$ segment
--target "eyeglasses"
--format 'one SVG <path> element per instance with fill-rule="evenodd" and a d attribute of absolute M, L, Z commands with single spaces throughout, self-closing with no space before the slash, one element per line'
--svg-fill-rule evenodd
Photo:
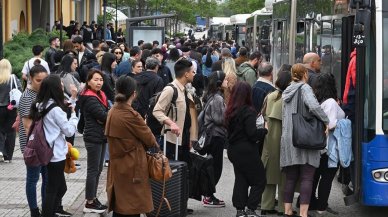
<path fill-rule="evenodd" d="M 115 54 L 122 54 L 122 52 L 115 52 Z"/>

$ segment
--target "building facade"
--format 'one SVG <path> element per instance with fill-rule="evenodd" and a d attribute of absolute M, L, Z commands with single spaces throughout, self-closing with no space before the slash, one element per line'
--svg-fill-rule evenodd
<path fill-rule="evenodd" d="M 15 34 L 21 31 L 31 32 L 39 27 L 44 29 L 48 28 L 51 30 L 56 20 L 60 20 L 62 11 L 63 17 L 63 25 L 65 26 L 69 25 L 70 21 L 73 20 L 77 21 L 81 24 L 85 21 L 89 24 L 92 20 L 97 21 L 97 15 L 101 14 L 102 0 L 0 0 L 2 8 L 2 16 L 3 38 L 5 42 L 11 39 L 13 34 Z"/>

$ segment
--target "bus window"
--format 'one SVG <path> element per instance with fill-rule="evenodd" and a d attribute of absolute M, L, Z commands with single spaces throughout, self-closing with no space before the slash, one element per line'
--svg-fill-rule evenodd
<path fill-rule="evenodd" d="M 274 71 L 278 70 L 282 64 L 287 63 L 288 63 L 288 53 L 287 44 L 288 46 L 287 38 L 288 40 L 287 34 L 286 21 L 274 21 L 273 40 L 274 51 L 273 54 L 273 61 Z"/>
<path fill-rule="evenodd" d="M 334 74 L 336 81 L 337 93 L 341 93 L 342 76 L 341 75 L 341 52 L 342 48 L 341 45 L 342 25 L 342 20 L 340 19 L 338 20 L 334 20 L 333 23 L 333 29 L 332 44 L 330 53 L 331 57 L 331 73 Z"/>
<path fill-rule="evenodd" d="M 302 63 L 305 50 L 304 46 L 305 42 L 305 22 L 297 22 L 296 38 L 295 40 L 296 44 L 295 49 L 295 63 Z"/>

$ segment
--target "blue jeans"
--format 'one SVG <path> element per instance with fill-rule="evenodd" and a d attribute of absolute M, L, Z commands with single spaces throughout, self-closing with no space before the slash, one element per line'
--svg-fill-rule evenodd
<path fill-rule="evenodd" d="M 110 159 L 109 151 L 109 147 L 108 143 L 106 143 L 106 147 L 104 157 L 104 161 L 109 161 Z"/>
<path fill-rule="evenodd" d="M 37 182 L 38 184 L 40 173 L 42 176 L 42 184 L 41 189 L 42 207 L 43 205 L 45 200 L 45 196 L 47 181 L 47 167 L 45 166 L 34 167 L 30 167 L 26 166 L 27 170 L 26 189 L 26 193 L 27 199 L 30 209 L 33 209 L 38 208 L 37 199 L 37 191 L 36 193 L 37 187 Z"/>

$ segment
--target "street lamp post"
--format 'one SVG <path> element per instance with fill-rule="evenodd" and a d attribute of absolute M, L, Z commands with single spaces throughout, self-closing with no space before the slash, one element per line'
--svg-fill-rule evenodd
<path fill-rule="evenodd" d="M 62 42 L 63 38 L 63 32 L 62 34 L 63 28 L 63 9 L 62 0 L 60 0 L 60 6 L 61 10 L 60 19 L 60 48 L 61 50 L 63 46 Z"/>
<path fill-rule="evenodd" d="M 3 24 L 2 13 L 3 15 L 2 10 L 2 1 L 0 1 L 0 59 L 4 58 L 3 57 Z"/>
<path fill-rule="evenodd" d="M 116 0 L 116 12 L 115 10 L 116 14 L 115 13 L 116 17 L 115 22 L 115 28 L 116 34 L 117 36 L 118 26 L 118 11 L 117 13 L 118 7 L 118 1 Z"/>
<path fill-rule="evenodd" d="M 103 14 L 104 12 L 103 19 L 103 38 L 105 42 L 106 40 L 106 27 L 107 29 L 106 24 L 106 14 L 107 0 L 103 0 Z"/>

